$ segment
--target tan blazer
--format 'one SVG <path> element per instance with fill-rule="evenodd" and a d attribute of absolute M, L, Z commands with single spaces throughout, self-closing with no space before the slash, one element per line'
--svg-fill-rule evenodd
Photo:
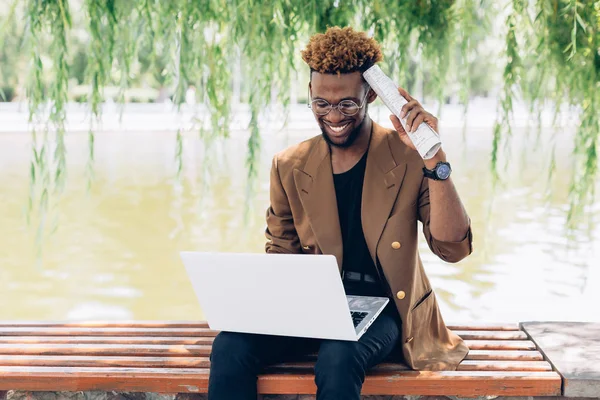
<path fill-rule="evenodd" d="M 417 152 L 404 145 L 396 132 L 373 123 L 373 127 L 367 159 L 362 198 L 362 226 L 369 252 L 380 267 L 391 291 L 391 295 L 402 321 L 402 338 L 398 345 L 408 365 L 415 370 L 454 370 L 468 353 L 468 348 L 459 337 L 447 329 L 439 310 L 437 301 L 423 267 L 418 251 L 417 219 L 422 221 L 424 235 L 431 250 L 444 261 L 457 262 L 472 253 L 472 235 L 470 227 L 464 240 L 460 242 L 443 242 L 432 237 L 429 228 L 429 198 L 428 179 L 423 176 L 423 162 Z M 286 149 L 273 158 L 270 181 L 270 206 L 267 212 L 266 251 L 270 253 L 334 254 L 341 271 L 343 250 L 329 147 L 320 135 Z"/>

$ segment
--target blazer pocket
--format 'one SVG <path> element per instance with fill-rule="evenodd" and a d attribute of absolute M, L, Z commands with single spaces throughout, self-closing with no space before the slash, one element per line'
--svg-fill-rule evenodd
<path fill-rule="evenodd" d="M 432 297 L 433 290 L 431 289 L 430 289 L 416 302 L 415 303 L 411 309 L 411 313 L 415 311 L 421 306 L 430 298 Z"/>

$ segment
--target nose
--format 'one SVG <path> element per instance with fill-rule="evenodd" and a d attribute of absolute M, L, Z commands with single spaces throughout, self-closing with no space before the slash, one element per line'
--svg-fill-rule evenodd
<path fill-rule="evenodd" d="M 331 110 L 326 116 L 328 121 L 334 124 L 338 123 L 345 119 L 346 117 L 339 111 L 337 107 L 335 107 L 331 109 Z"/>

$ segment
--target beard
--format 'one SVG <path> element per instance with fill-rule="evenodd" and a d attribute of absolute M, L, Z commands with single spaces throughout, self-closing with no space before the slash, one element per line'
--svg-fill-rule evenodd
<path fill-rule="evenodd" d="M 366 114 L 365 115 L 359 124 L 352 130 L 343 143 L 336 143 L 332 141 L 323 125 L 321 125 L 322 136 L 327 143 L 331 146 L 334 146 L 340 148 L 347 148 L 351 146 L 355 142 L 359 135 L 365 120 Z"/>

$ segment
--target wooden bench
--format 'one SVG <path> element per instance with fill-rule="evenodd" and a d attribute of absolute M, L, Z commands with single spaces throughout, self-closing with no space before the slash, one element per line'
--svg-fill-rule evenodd
<path fill-rule="evenodd" d="M 207 389 L 211 347 L 216 331 L 210 330 L 205 322 L 154 322 L 16 323 L 0 323 L 0 391 L 13 390 L 36 391 L 89 391 L 93 390 L 168 393 L 205 393 Z M 561 396 L 561 377 L 552 368 L 525 333 L 516 324 L 503 326 L 450 326 L 453 330 L 465 340 L 471 350 L 456 372 L 420 372 L 408 370 L 403 364 L 381 363 L 369 373 L 363 387 L 363 395 L 452 395 L 466 397 L 489 396 Z M 259 379 L 259 392 L 270 394 L 314 394 L 316 390 L 312 369 L 316 355 L 311 355 L 306 359 L 270 367 Z"/>

